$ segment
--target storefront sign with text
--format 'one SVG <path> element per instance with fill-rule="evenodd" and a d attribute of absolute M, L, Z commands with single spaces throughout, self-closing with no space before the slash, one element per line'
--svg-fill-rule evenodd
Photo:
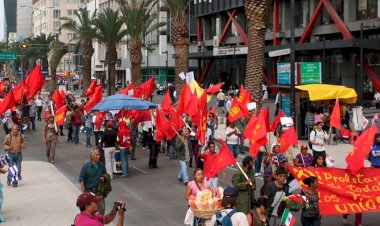
<path fill-rule="evenodd" d="M 318 177 L 319 186 L 318 190 L 320 199 L 319 204 L 320 210 L 322 215 L 327 215 L 372 212 L 380 211 L 380 169 L 370 168 L 363 169 L 356 175 L 351 174 L 349 170 L 336 168 L 316 168 L 312 167 L 308 168 L 287 166 L 289 170 L 304 189 L 303 179 L 312 176 Z"/>

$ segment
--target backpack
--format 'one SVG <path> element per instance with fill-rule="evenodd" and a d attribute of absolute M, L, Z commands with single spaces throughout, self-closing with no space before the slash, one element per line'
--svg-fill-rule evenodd
<path fill-rule="evenodd" d="M 232 226 L 232 223 L 231 218 L 236 212 L 236 210 L 234 209 L 231 211 L 225 216 L 224 217 L 221 215 L 221 211 L 218 211 L 216 214 L 216 219 L 215 226 Z"/>
<path fill-rule="evenodd" d="M 309 139 L 308 144 L 308 145 L 311 150 L 313 150 L 312 148 L 312 144 L 313 145 L 311 140 L 310 139 L 310 135 L 313 131 L 314 132 L 316 137 L 316 130 L 314 129 L 310 132 L 309 137 L 308 141 Z"/>

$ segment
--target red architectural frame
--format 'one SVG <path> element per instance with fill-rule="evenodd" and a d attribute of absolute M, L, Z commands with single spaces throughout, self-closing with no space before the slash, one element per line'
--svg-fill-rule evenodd
<path fill-rule="evenodd" d="M 324 6 L 333 20 L 339 30 L 342 34 L 345 40 L 346 39 L 350 40 L 354 39 L 350 32 L 347 28 L 346 26 L 339 16 L 331 5 L 327 0 L 320 0 L 309 23 L 306 28 L 301 37 L 299 41 L 300 44 L 303 43 L 308 40 L 315 26 L 315 24 L 318 18 L 321 14 Z"/>

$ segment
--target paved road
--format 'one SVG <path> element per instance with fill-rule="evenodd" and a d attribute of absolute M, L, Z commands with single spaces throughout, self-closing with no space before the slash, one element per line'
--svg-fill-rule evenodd
<path fill-rule="evenodd" d="M 114 201 L 119 199 L 125 200 L 127 204 L 126 225 L 135 226 L 174 226 L 183 225 L 183 221 L 187 205 L 184 197 L 185 191 L 185 186 L 178 182 L 176 176 L 178 169 L 178 165 L 177 161 L 168 159 L 167 157 L 160 154 L 158 162 L 160 169 L 148 169 L 148 150 L 137 149 L 136 161 L 130 161 L 131 168 L 128 178 L 117 178 L 113 180 L 113 191 L 107 199 L 107 206 L 110 207 Z M 89 160 L 89 153 L 91 149 L 87 148 L 82 144 L 77 145 L 66 143 L 66 137 L 60 137 L 61 142 L 58 146 L 57 150 L 55 167 L 67 177 L 75 186 L 79 187 L 78 182 L 78 177 L 82 164 Z M 28 161 L 46 161 L 45 152 L 45 148 L 41 141 L 41 129 L 36 133 L 28 135 L 28 141 L 29 147 L 24 156 L 24 160 Z M 345 155 L 348 153 L 350 146 L 345 146 L 338 145 L 331 146 L 330 150 L 334 150 L 334 156 L 339 164 L 343 164 Z M 324 217 L 321 225 L 343 225 L 340 216 Z M 376 222 L 379 214 L 366 214 L 362 225 L 371 226 L 380 225 Z M 232 167 L 226 170 L 228 175 L 227 184 L 230 182 L 230 178 L 235 171 Z M 259 177 L 257 182 L 260 188 L 262 181 Z M 193 169 L 189 169 L 189 174 L 191 177 Z M 71 201 L 75 210 L 75 200 Z M 42 127 L 42 123 L 38 123 L 38 128 Z M 221 180 L 222 187 L 226 184 Z M 84 140 L 83 133 L 81 139 Z M 239 157 L 240 162 L 243 157 Z M 349 222 L 353 222 L 352 218 Z"/>

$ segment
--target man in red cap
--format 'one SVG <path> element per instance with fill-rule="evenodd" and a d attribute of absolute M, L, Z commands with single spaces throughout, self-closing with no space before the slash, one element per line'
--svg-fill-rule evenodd
<path fill-rule="evenodd" d="M 115 202 L 114 208 L 110 212 L 104 216 L 98 213 L 98 203 L 102 200 L 102 196 L 97 196 L 93 193 L 89 192 L 85 192 L 78 196 L 76 204 L 79 208 L 81 212 L 76 217 L 74 221 L 74 226 L 102 226 L 106 224 L 111 223 L 115 218 L 117 212 L 119 215 L 117 226 L 122 226 L 124 222 L 125 203 L 121 201 Z"/>
<path fill-rule="evenodd" d="M 113 122 L 112 121 L 108 121 L 106 125 L 107 129 L 106 130 L 102 135 L 101 144 L 104 148 L 105 165 L 107 173 L 111 176 L 111 180 L 113 178 L 112 161 L 112 155 L 115 151 L 115 146 L 117 141 L 117 137 L 118 135 L 114 128 Z"/>

